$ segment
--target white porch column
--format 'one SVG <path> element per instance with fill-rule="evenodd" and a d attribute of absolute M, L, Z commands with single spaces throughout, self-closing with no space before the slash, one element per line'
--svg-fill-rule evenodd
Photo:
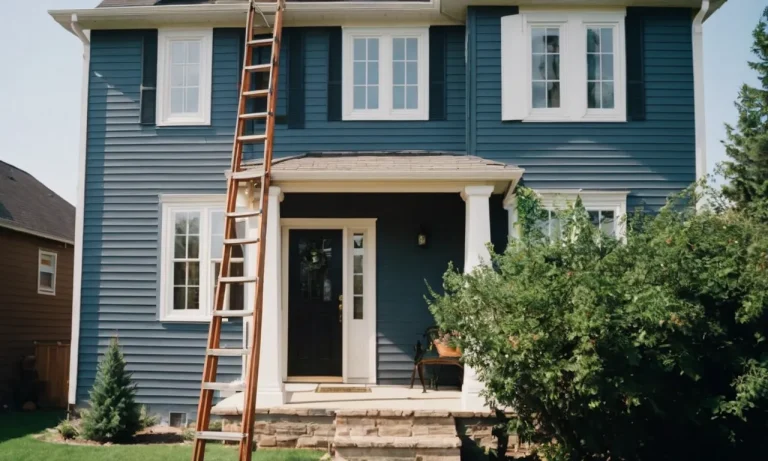
<path fill-rule="evenodd" d="M 264 408 L 283 405 L 286 401 L 283 381 L 283 367 L 281 349 L 282 322 L 280 277 L 281 271 L 281 249 L 280 203 L 284 197 L 280 188 L 272 186 L 268 192 L 268 208 L 265 262 L 261 348 L 257 400 L 257 407 Z M 256 268 L 254 263 L 256 255 L 255 245 L 248 245 L 246 274 L 255 276 Z M 248 219 L 248 235 L 254 237 L 258 236 L 258 217 Z M 246 307 L 253 306 L 255 296 L 255 284 L 248 284 L 246 295 Z M 248 321 L 246 341 L 250 341 L 252 321 Z"/>
<path fill-rule="evenodd" d="M 464 272 L 469 273 L 478 266 L 490 263 L 490 254 L 486 245 L 491 241 L 490 226 L 490 213 L 489 198 L 493 191 L 493 186 L 467 186 L 461 194 L 466 204 L 465 225 L 465 259 Z M 481 410 L 485 408 L 485 400 L 479 395 L 484 386 L 478 381 L 475 370 L 465 366 L 462 390 L 462 409 L 467 410 Z"/>

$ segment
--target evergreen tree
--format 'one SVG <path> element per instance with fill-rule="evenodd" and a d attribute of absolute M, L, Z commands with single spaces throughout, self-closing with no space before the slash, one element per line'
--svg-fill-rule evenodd
<path fill-rule="evenodd" d="M 743 84 L 736 103 L 739 113 L 737 126 L 726 125 L 728 139 L 724 142 L 727 154 L 732 160 L 723 163 L 721 171 L 729 183 L 724 188 L 724 194 L 741 209 L 749 210 L 762 220 L 768 221 L 768 33 L 766 29 L 768 20 L 768 8 L 766 8 L 761 19 L 753 33 L 754 43 L 751 49 L 757 59 L 749 63 L 749 67 L 758 73 L 760 84 L 758 88 Z"/>
<path fill-rule="evenodd" d="M 140 427 L 140 408 L 135 401 L 136 385 L 132 383 L 130 373 L 125 370 L 126 363 L 116 338 L 113 338 L 105 355 L 99 364 L 96 379 L 90 394 L 90 409 L 83 411 L 82 434 L 86 439 L 102 442 L 123 442 L 131 439 Z"/>

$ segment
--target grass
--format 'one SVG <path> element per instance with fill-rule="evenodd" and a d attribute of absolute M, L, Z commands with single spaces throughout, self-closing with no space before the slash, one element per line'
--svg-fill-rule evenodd
<path fill-rule="evenodd" d="M 191 459 L 192 448 L 191 444 L 177 445 L 124 445 L 102 446 L 79 446 L 44 442 L 34 438 L 35 434 L 57 425 L 64 415 L 56 412 L 37 412 L 35 413 L 12 413 L 0 414 L 0 461 L 143 461 L 187 461 Z M 301 450 L 286 450 L 272 451 L 262 450 L 253 453 L 253 461 L 316 461 L 322 456 L 321 452 Z M 235 461 L 237 457 L 237 447 L 209 443 L 205 461 Z"/>

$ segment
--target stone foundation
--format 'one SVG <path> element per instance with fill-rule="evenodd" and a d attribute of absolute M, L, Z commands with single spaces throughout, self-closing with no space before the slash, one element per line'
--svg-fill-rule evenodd
<path fill-rule="evenodd" d="M 406 461 L 438 461 L 487 460 L 489 450 L 496 450 L 500 447 L 493 427 L 499 422 L 491 412 L 412 411 L 408 410 L 336 410 L 275 408 L 267 410 L 257 410 L 253 439 L 259 448 L 303 448 L 323 450 L 333 453 L 336 460 L 357 461 L 381 461 L 385 460 Z M 507 455 L 511 457 L 523 457 L 528 455 L 530 447 L 520 444 L 515 436 L 508 436 Z M 236 415 L 223 416 L 222 430 L 227 431 L 240 431 L 240 416 Z"/>

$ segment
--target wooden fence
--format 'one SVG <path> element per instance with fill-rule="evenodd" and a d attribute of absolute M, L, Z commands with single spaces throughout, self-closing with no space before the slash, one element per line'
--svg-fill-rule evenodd
<path fill-rule="evenodd" d="M 36 370 L 39 378 L 43 385 L 42 394 L 40 397 L 40 403 L 45 406 L 50 406 L 66 408 L 68 401 L 68 392 L 70 349 L 70 344 L 54 343 L 35 343 Z"/>

